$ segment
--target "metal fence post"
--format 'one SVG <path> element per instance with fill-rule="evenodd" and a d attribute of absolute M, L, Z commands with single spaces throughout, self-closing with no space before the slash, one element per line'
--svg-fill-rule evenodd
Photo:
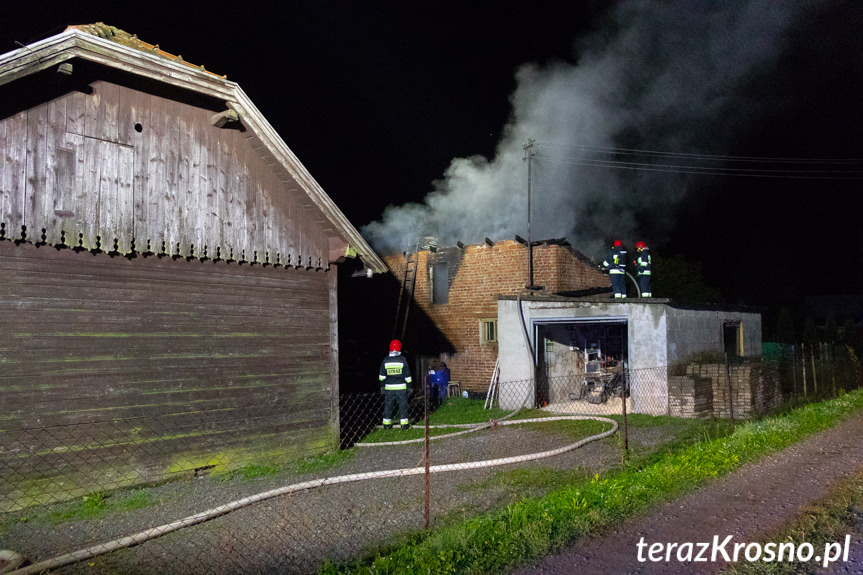
<path fill-rule="evenodd" d="M 727 351 L 725 354 L 725 359 L 726 375 L 728 387 L 728 404 L 729 410 L 730 420 L 732 424 L 734 423 L 733 402 L 733 395 L 732 384 L 730 374 L 730 368 Z"/>
<path fill-rule="evenodd" d="M 623 433 L 625 457 L 628 457 L 628 436 L 627 413 L 627 398 L 630 388 L 629 368 L 624 368 L 623 373 L 624 381 L 623 388 L 621 392 L 622 406 L 622 417 Z"/>
<path fill-rule="evenodd" d="M 425 450 L 424 455 L 424 463 L 425 467 L 424 472 L 425 487 L 424 496 L 424 525 L 426 530 L 429 529 L 430 519 L 430 447 L 429 404 L 430 378 L 423 378 L 425 383 L 424 396 L 424 418 L 425 436 L 424 446 Z"/>

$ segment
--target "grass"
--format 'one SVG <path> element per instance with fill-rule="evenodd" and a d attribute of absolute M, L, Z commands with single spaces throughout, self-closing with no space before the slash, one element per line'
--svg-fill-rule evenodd
<path fill-rule="evenodd" d="M 637 414 L 628 416 L 628 425 L 632 428 L 657 428 L 661 441 L 661 445 L 630 446 L 629 466 L 645 466 L 657 461 L 678 450 L 694 444 L 727 436 L 733 432 L 734 426 L 725 420 L 701 420 Z M 558 489 L 587 482 L 594 475 L 582 469 L 557 470 L 539 466 L 535 467 L 510 469 L 499 471 L 486 480 L 458 487 L 461 491 L 470 492 L 491 488 L 502 488 L 514 494 L 535 492 L 539 488 L 546 491 Z M 556 434 L 563 433 L 577 439 L 602 432 L 608 427 L 600 422 L 587 420 L 583 421 L 560 421 L 549 424 L 536 424 L 536 429 Z M 621 424 L 622 416 L 610 416 Z"/>
<path fill-rule="evenodd" d="M 225 481 L 236 479 L 249 480 L 270 476 L 282 472 L 302 474 L 322 472 L 340 466 L 354 457 L 355 451 L 349 450 L 338 450 L 293 461 L 283 462 L 275 461 L 268 463 L 251 463 L 231 470 L 225 473 L 212 475 L 215 479 Z"/>
<path fill-rule="evenodd" d="M 430 426 L 445 425 L 461 425 L 482 423 L 491 420 L 499 420 L 511 412 L 497 408 L 484 409 L 484 402 L 480 400 L 473 400 L 460 397 L 452 397 L 430 414 L 429 419 Z M 378 428 L 373 431 L 363 439 L 363 443 L 376 443 L 419 439 L 425 437 L 424 421 L 418 421 L 408 430 L 400 430 L 397 426 L 389 430 Z M 522 409 L 510 419 L 520 419 L 549 416 L 546 412 L 535 409 Z M 454 433 L 462 430 L 457 428 L 434 428 L 429 430 L 432 437 Z"/>
<path fill-rule="evenodd" d="M 789 446 L 807 436 L 830 427 L 848 415 L 863 408 L 863 391 L 856 391 L 832 400 L 806 406 L 783 415 L 740 425 L 732 432 L 721 425 L 706 430 L 701 438 L 677 449 L 669 448 L 630 465 L 625 469 L 561 488 L 546 496 L 521 500 L 503 509 L 425 533 L 417 533 L 405 544 L 388 552 L 381 552 L 364 560 L 340 565 L 328 563 L 320 571 L 326 574 L 361 573 L 365 574 L 428 573 L 478 573 L 499 571 L 560 549 L 577 537 L 612 526 L 623 519 L 702 485 L 710 479 L 736 470 L 743 464 Z M 632 425 L 648 424 L 633 417 Z"/>
<path fill-rule="evenodd" d="M 734 432 L 736 426 L 728 420 L 715 419 L 705 420 L 678 418 L 667 416 L 652 416 L 641 414 L 628 415 L 627 423 L 630 428 L 650 429 L 657 428 L 661 442 L 659 446 L 653 445 L 630 445 L 628 456 L 628 465 L 634 465 L 643 466 L 656 461 L 681 449 L 694 444 L 707 442 L 728 436 Z M 622 427 L 622 416 L 612 416 L 618 423 Z"/>
<path fill-rule="evenodd" d="M 69 502 L 58 503 L 47 506 L 34 506 L 18 513 L 0 514 L 0 533 L 4 523 L 38 522 L 55 525 L 73 521 L 101 519 L 113 514 L 137 510 L 162 503 L 152 496 L 148 488 L 144 487 L 136 489 L 120 489 L 108 492 L 102 491 L 95 492 Z M 212 478 L 219 481 L 242 480 L 252 480 L 282 472 L 299 474 L 310 473 L 318 473 L 339 466 L 352 458 L 355 452 L 351 451 L 337 451 L 284 463 L 253 463 L 232 470 L 223 474 L 212 474 Z"/>
<path fill-rule="evenodd" d="M 463 424 L 483 422 L 492 419 L 500 419 L 510 412 L 498 408 L 484 409 L 484 400 L 473 400 L 461 397 L 451 397 L 430 415 L 430 424 L 434 425 L 447 424 Z M 525 411 L 539 411 L 537 410 L 521 410 Z"/>
<path fill-rule="evenodd" d="M 148 507 L 157 503 L 146 489 L 137 489 L 128 491 L 106 492 L 95 492 L 68 503 L 61 503 L 47 507 L 32 508 L 29 512 L 21 514 L 11 514 L 7 516 L 17 523 L 26 522 L 39 522 L 55 525 L 73 521 L 102 519 L 110 514 L 127 512 Z"/>
<path fill-rule="evenodd" d="M 514 496 L 532 492 L 538 489 L 546 490 L 554 490 L 584 482 L 591 477 L 591 473 L 581 468 L 561 470 L 538 466 L 526 468 L 517 468 L 497 472 L 485 481 L 479 481 L 459 486 L 459 490 L 467 493 L 479 491 L 491 488 L 502 488 Z"/>
<path fill-rule="evenodd" d="M 863 471 L 859 471 L 855 474 L 839 482 L 829 496 L 803 510 L 793 522 L 780 531 L 761 541 L 762 545 L 771 542 L 792 542 L 798 545 L 808 541 L 813 546 L 819 556 L 828 543 L 844 544 L 846 535 L 856 532 L 858 536 L 863 534 Z M 727 575 L 785 575 L 811 573 L 819 565 L 814 560 L 804 563 L 799 561 L 778 563 L 752 562 L 741 562 L 723 572 Z M 852 546 L 856 538 L 853 534 L 851 538 Z"/>
<path fill-rule="evenodd" d="M 484 400 L 469 399 L 460 397 L 452 397 L 430 414 L 430 425 L 453 424 L 464 424 L 484 422 L 494 419 L 498 420 L 510 414 L 511 410 L 506 410 L 495 407 L 486 409 Z M 547 412 L 538 409 L 522 408 L 511 419 L 521 419 L 550 416 Z"/>

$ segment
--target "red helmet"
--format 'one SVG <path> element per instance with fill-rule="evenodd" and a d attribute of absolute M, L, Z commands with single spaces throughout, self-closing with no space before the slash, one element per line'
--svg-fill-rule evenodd
<path fill-rule="evenodd" d="M 390 342 L 389 347 L 389 351 L 392 352 L 400 352 L 402 348 L 402 346 L 401 342 L 397 339 L 394 339 Z"/>
<path fill-rule="evenodd" d="M 622 242 L 619 240 L 615 240 L 613 244 L 613 247 L 622 247 Z"/>
<path fill-rule="evenodd" d="M 645 242 L 641 241 L 640 241 L 636 243 L 636 249 L 640 250 L 645 248 L 646 246 Z"/>

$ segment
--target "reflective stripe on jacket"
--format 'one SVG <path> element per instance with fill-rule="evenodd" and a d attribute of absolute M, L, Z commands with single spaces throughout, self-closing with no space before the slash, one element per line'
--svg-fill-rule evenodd
<path fill-rule="evenodd" d="M 407 384 L 412 382 L 411 372 L 407 361 L 402 355 L 392 355 L 387 357 L 382 361 L 379 373 L 379 380 L 384 386 L 385 390 L 403 390 L 407 389 Z"/>
<path fill-rule="evenodd" d="M 626 251 L 621 248 L 613 247 L 608 252 L 605 259 L 602 263 L 603 266 L 608 269 L 610 274 L 625 274 L 626 258 Z"/>
<path fill-rule="evenodd" d="M 638 275 L 651 275 L 651 257 L 648 248 L 644 248 L 639 252 L 638 257 L 636 262 L 638 267 Z"/>

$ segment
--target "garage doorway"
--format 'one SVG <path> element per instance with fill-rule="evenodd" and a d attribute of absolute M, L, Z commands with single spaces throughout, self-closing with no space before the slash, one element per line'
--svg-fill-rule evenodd
<path fill-rule="evenodd" d="M 563 321 L 536 323 L 537 393 L 537 403 L 538 407 L 570 401 L 579 396 L 586 374 L 601 371 L 623 369 L 627 361 L 628 340 L 626 320 L 621 318 L 578 320 L 570 319 Z"/>

